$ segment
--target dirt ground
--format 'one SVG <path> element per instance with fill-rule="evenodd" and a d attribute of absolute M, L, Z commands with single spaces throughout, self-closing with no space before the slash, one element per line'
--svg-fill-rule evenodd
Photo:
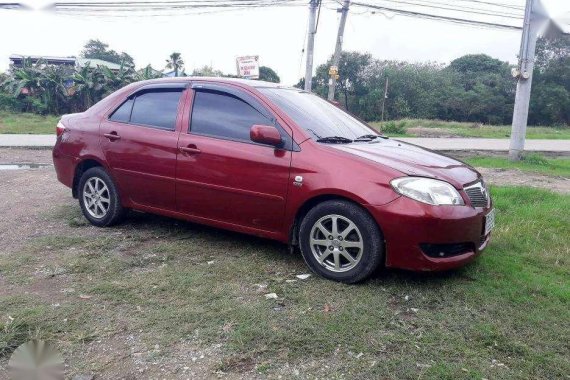
<path fill-rule="evenodd" d="M 53 167 L 47 166 L 34 169 L 16 170 L 0 170 L 0 255 L 17 252 L 35 240 L 57 234 L 73 236 L 77 231 L 66 222 L 46 216 L 56 214 L 64 207 L 76 201 L 71 198 L 70 190 L 57 181 Z M 210 372 L 217 365 L 220 348 L 219 344 L 206 348 L 192 345 L 191 342 L 180 342 L 173 351 L 178 353 L 154 360 L 162 348 L 158 345 L 149 348 L 138 341 L 136 336 L 126 332 L 108 337 L 102 337 L 85 345 L 84 350 L 75 358 L 75 362 L 86 360 L 99 363 L 116 378 L 187 378 L 204 377 L 202 373 Z M 524 173 L 516 170 L 480 169 L 490 183 L 498 185 L 516 185 L 542 187 L 562 193 L 570 193 L 570 180 L 563 178 Z M 16 292 L 31 293 L 58 305 L 67 295 L 73 280 L 71 276 L 54 274 L 59 277 L 55 288 L 53 281 L 37 281 L 30 287 L 10 284 L 0 275 L 0 296 L 12 295 Z M 28 163 L 41 164 L 51 164 L 51 150 L 0 149 L 0 164 Z M 241 375 L 234 374 L 233 378 L 255 378 L 255 373 L 250 372 L 252 364 L 237 362 L 235 366 L 246 366 L 240 369 Z M 100 229 L 86 225 L 81 232 L 83 236 L 98 236 L 103 234 Z M 55 270 L 47 264 L 36 269 L 37 275 L 46 274 L 41 271 Z M 46 247 L 44 262 L 49 263 L 50 247 Z M 0 360 L 0 378 L 2 378 L 2 366 L 6 365 L 5 360 Z M 304 363 L 308 366 L 320 366 L 324 363 Z M 297 369 L 287 368 L 288 374 Z M 192 358 L 189 364 L 184 363 Z"/>

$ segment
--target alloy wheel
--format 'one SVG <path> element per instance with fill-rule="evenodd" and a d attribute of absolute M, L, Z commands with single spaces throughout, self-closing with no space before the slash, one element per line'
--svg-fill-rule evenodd
<path fill-rule="evenodd" d="M 111 201 L 110 198 L 110 193 L 108 187 L 102 179 L 98 177 L 90 177 L 85 183 L 83 190 L 83 199 L 86 211 L 93 217 L 99 219 L 106 216 L 109 210 Z"/>
<path fill-rule="evenodd" d="M 357 266 L 361 259 L 363 254 L 364 247 L 362 234 L 354 222 L 344 216 L 338 215 L 326 215 L 315 222 L 311 230 L 310 237 L 310 245 L 312 253 L 320 265 L 333 272 L 345 272 L 350 270 Z"/>

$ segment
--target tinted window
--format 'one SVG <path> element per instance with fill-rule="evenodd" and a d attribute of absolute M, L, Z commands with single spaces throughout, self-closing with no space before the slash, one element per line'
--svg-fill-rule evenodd
<path fill-rule="evenodd" d="M 274 124 L 258 111 L 250 105 L 237 97 L 227 94 L 211 91 L 197 91 L 195 95 L 194 100 L 191 123 L 191 132 L 201 134 L 235 140 L 250 141 L 250 129 L 254 124 L 270 125 Z"/>
<path fill-rule="evenodd" d="M 133 99 L 130 99 L 125 102 L 111 115 L 110 120 L 120 122 L 129 122 L 133 103 Z"/>
<path fill-rule="evenodd" d="M 176 119 L 181 90 L 162 90 L 160 91 L 154 91 L 138 94 L 135 98 L 130 120 L 131 123 L 151 126 L 167 130 L 174 130 Z"/>

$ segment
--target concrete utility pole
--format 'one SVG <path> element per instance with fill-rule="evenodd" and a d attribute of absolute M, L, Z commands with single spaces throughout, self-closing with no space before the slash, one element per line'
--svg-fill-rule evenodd
<path fill-rule="evenodd" d="M 510 161 L 517 161 L 521 159 L 524 148 L 527 124 L 532 82 L 536 45 L 540 24 L 538 19 L 533 13 L 533 9 L 538 2 L 537 0 L 527 0 L 526 4 L 523 31 L 522 34 L 518 69 L 513 71 L 513 75 L 517 76 L 518 80 L 514 107 L 509 154 Z"/>
<path fill-rule="evenodd" d="M 313 59 L 314 55 L 314 42 L 316 31 L 316 19 L 317 9 L 320 3 L 320 0 L 311 0 L 309 5 L 310 9 L 309 15 L 309 19 L 307 47 L 306 65 L 305 80 L 305 91 L 311 92 L 312 84 Z"/>
<path fill-rule="evenodd" d="M 329 101 L 334 101 L 334 96 L 336 81 L 338 74 L 338 67 L 342 50 L 343 38 L 347 15 L 349 10 L 350 0 L 344 0 L 342 8 L 340 9 L 341 15 L 337 36 L 337 39 L 331 68 L 329 74 L 330 74 L 328 96 Z"/>
<path fill-rule="evenodd" d="M 388 89 L 389 81 L 388 77 L 386 77 L 385 82 L 385 88 L 382 105 L 381 116 L 381 121 L 385 121 L 384 120 L 385 104 L 388 97 Z"/>

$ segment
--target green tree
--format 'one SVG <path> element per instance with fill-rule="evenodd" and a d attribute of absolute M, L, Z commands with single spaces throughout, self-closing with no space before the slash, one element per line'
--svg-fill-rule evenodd
<path fill-rule="evenodd" d="M 270 67 L 264 66 L 260 66 L 259 69 L 259 80 L 277 83 L 280 83 L 280 78 L 276 72 L 272 69 Z"/>
<path fill-rule="evenodd" d="M 193 69 L 192 76 L 213 77 L 225 77 L 224 73 L 222 71 L 215 69 L 211 66 L 207 65 L 205 65 L 202 67 L 197 69 Z"/>
<path fill-rule="evenodd" d="M 109 49 L 109 45 L 97 39 L 91 39 L 85 44 L 80 56 L 86 58 L 99 59 L 118 64 L 124 64 L 125 66 L 134 67 L 134 59 L 128 54 L 124 52 L 119 53 L 114 50 Z"/>
<path fill-rule="evenodd" d="M 178 78 L 179 71 L 181 71 L 182 70 L 184 66 L 184 62 L 181 57 L 181 54 L 177 52 L 173 52 L 166 61 L 166 68 L 171 69 L 173 69 L 176 78 L 177 76 Z"/>
<path fill-rule="evenodd" d="M 365 95 L 369 90 L 366 85 L 367 76 L 366 73 L 367 68 L 372 64 L 373 60 L 370 54 L 366 53 L 352 52 L 342 52 L 339 64 L 339 78 L 336 83 L 335 93 L 338 100 L 342 95 L 345 108 L 352 111 L 356 111 L 353 106 L 358 97 Z M 316 74 L 313 80 L 313 91 L 324 97 L 328 94 L 329 68 L 332 64 L 332 56 L 326 63 L 317 67 Z"/>
<path fill-rule="evenodd" d="M 134 78 L 136 81 L 140 81 L 145 80 L 154 79 L 163 77 L 163 75 L 160 71 L 153 69 L 151 65 L 149 64 L 144 68 L 134 73 Z"/>

